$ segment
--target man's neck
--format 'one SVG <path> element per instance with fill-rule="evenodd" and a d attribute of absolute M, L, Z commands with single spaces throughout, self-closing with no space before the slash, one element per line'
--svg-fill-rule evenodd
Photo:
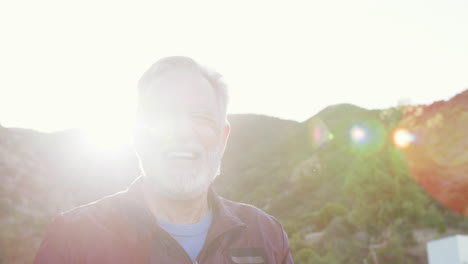
<path fill-rule="evenodd" d="M 207 192 L 205 192 L 196 198 L 188 200 L 180 200 L 170 199 L 159 194 L 147 187 L 143 190 L 146 202 L 151 212 L 156 219 L 161 219 L 176 224 L 187 225 L 199 222 L 208 215 L 209 211 L 207 197 Z"/>

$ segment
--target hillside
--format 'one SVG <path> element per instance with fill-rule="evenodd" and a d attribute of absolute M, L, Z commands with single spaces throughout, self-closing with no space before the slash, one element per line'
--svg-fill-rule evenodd
<path fill-rule="evenodd" d="M 222 168 L 222 174 L 215 182 L 215 189 L 226 198 L 255 205 L 280 219 L 289 235 L 295 263 L 372 263 L 376 259 L 381 263 L 426 263 L 424 243 L 428 240 L 454 233 L 468 233 L 468 161 L 466 132 L 468 128 L 468 90 L 447 101 L 442 101 L 426 106 L 408 106 L 382 110 L 368 110 L 347 104 L 329 106 L 303 123 L 258 115 L 233 115 L 229 117 L 232 129 Z M 131 147 L 125 146 L 113 152 L 98 151 L 82 133 L 72 130 L 47 134 L 34 131 L 0 126 L 0 206 L 0 263 L 30 263 L 48 224 L 54 215 L 122 189 L 138 175 L 138 164 Z M 391 139 L 397 128 L 404 128 L 415 138 L 407 147 L 397 148 Z"/>

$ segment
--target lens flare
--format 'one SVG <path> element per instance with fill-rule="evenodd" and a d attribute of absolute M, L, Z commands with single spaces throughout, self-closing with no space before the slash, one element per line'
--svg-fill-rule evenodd
<path fill-rule="evenodd" d="M 322 120 L 318 118 L 313 118 L 309 123 L 309 134 L 312 146 L 315 147 L 320 147 L 332 140 L 333 140 L 334 136 L 330 132 L 327 126 Z"/>
<path fill-rule="evenodd" d="M 361 143 L 365 141 L 367 137 L 367 130 L 363 127 L 359 125 L 356 125 L 351 128 L 350 133 L 351 140 L 356 143 Z"/>
<path fill-rule="evenodd" d="M 399 128 L 395 130 L 393 134 L 393 143 L 396 147 L 401 148 L 405 148 L 415 141 L 415 135 L 407 130 L 403 128 Z"/>
<path fill-rule="evenodd" d="M 366 156 L 371 155 L 381 150 L 385 143 L 385 139 L 387 138 L 387 134 L 384 126 L 382 122 L 378 119 L 373 118 L 369 118 L 358 123 L 351 124 L 346 131 L 346 142 L 347 150 L 356 155 L 362 155 Z"/>

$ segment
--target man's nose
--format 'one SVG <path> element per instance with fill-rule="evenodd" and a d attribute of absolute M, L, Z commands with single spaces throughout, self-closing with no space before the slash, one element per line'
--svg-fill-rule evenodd
<path fill-rule="evenodd" d="M 189 118 L 185 116 L 174 116 L 168 119 L 164 126 L 168 126 L 164 129 L 166 131 L 166 135 L 165 135 L 167 139 L 177 141 L 182 141 L 193 136 L 193 127 L 190 118 Z"/>

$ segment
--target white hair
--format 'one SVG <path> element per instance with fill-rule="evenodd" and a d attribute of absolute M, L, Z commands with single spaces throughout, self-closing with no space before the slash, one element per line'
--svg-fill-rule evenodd
<path fill-rule="evenodd" d="M 157 77 L 166 72 L 181 70 L 188 70 L 197 72 L 207 79 L 213 88 L 222 114 L 226 119 L 227 113 L 227 109 L 229 98 L 227 86 L 223 80 L 222 75 L 217 72 L 199 64 L 189 57 L 177 56 L 163 58 L 154 63 L 143 75 L 138 82 L 138 92 L 139 102 L 141 102 L 141 98 L 150 88 L 152 83 Z"/>

